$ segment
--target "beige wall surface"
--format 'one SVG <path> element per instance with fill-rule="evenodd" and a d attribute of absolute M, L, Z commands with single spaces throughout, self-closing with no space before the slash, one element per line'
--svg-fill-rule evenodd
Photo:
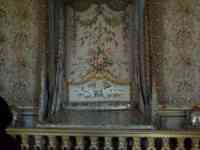
<path fill-rule="evenodd" d="M 150 41 L 153 59 L 153 71 L 154 79 L 157 91 L 158 99 L 159 103 L 171 107 L 182 108 L 189 107 L 200 104 L 200 37 L 200 18 L 199 14 L 200 10 L 200 0 L 169 0 L 165 1 L 159 0 L 149 0 L 149 19 L 151 39 Z"/>
<path fill-rule="evenodd" d="M 159 104 L 165 104 L 171 107 L 175 107 L 179 108 L 187 106 L 192 106 L 200 103 L 200 20 L 200 0 L 169 0 L 165 1 L 161 0 L 149 0 L 147 10 L 149 16 L 147 25 L 150 35 L 149 45 L 152 52 L 153 70 L 153 75 L 155 83 L 156 89 L 154 92 L 156 92 Z M 46 0 L 42 1 L 36 0 L 0 0 L 0 83 L 0 95 L 8 99 L 10 103 L 16 104 L 20 106 L 33 106 L 33 101 L 37 101 L 39 93 L 40 79 L 40 68 L 42 64 L 42 54 L 44 53 L 46 46 L 46 40 L 47 28 L 43 25 L 47 23 L 45 19 L 47 12 Z"/>
<path fill-rule="evenodd" d="M 39 56 L 41 46 L 39 46 L 41 38 L 39 37 L 41 33 L 39 31 L 41 27 L 39 27 L 40 23 L 40 19 L 38 14 L 40 13 L 40 16 L 44 16 L 46 10 L 45 9 L 44 5 L 37 5 L 39 4 L 38 0 L 4 0 L 0 0 L 0 75 L 0 95 L 4 97 L 8 100 L 10 104 L 16 104 L 20 106 L 33 106 L 33 101 L 36 97 L 35 95 L 37 91 L 37 78 L 38 68 L 37 68 L 39 60 L 38 59 L 38 54 Z M 44 13 L 39 12 L 39 7 L 43 7 Z"/>

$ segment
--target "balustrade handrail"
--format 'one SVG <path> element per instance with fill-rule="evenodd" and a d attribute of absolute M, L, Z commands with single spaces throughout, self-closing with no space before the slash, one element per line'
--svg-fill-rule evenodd
<path fill-rule="evenodd" d="M 51 136 L 49 135 L 56 136 L 87 136 L 106 137 L 137 137 L 162 138 L 174 138 L 172 137 L 181 138 L 179 137 L 184 138 L 190 137 L 193 138 L 200 138 L 200 130 L 142 130 L 122 129 L 110 129 L 104 128 L 106 129 L 82 128 L 9 128 L 8 131 L 10 134 L 15 135 L 32 135 Z"/>

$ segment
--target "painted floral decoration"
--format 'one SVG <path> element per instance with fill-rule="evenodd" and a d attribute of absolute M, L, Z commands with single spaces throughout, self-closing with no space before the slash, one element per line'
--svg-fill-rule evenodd
<path fill-rule="evenodd" d="M 111 57 L 112 55 L 112 50 L 111 48 L 103 49 L 99 47 L 96 48 L 98 49 L 90 49 L 89 54 L 89 63 L 91 66 L 93 70 L 93 71 L 98 72 L 103 72 L 107 70 L 107 66 L 108 67 L 112 66 L 113 62 Z"/>

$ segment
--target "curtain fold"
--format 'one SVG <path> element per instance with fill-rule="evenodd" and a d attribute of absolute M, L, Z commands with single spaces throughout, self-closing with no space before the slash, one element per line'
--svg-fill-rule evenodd
<path fill-rule="evenodd" d="M 40 116 L 40 120 L 43 121 L 49 121 L 53 120 L 52 116 L 55 116 L 56 112 L 60 110 L 61 106 L 61 101 L 64 101 L 65 97 L 64 83 L 64 0 L 49 0 L 48 3 L 49 25 L 48 29 L 49 29 L 48 49 L 46 55 L 46 62 L 44 70 L 47 72 L 42 74 L 42 82 L 41 105 Z"/>
<path fill-rule="evenodd" d="M 144 42 L 145 36 L 145 30 L 144 32 L 145 26 L 145 20 L 144 22 L 145 14 L 145 0 L 136 0 L 137 5 L 136 3 L 137 14 L 138 18 L 137 17 L 138 22 L 136 23 L 137 39 L 137 48 L 135 51 L 135 57 L 134 55 L 135 61 L 135 79 L 137 87 L 137 98 L 140 102 L 141 103 L 142 101 L 143 105 L 144 119 L 145 123 L 150 123 L 151 121 L 151 101 L 152 91 L 151 82 L 152 82 L 150 77 L 151 77 L 150 63 L 147 58 L 151 57 L 150 56 L 150 52 L 149 54 L 148 49 L 145 48 L 145 40 Z"/>
<path fill-rule="evenodd" d="M 53 100 L 52 105 L 50 111 L 50 115 L 53 116 L 61 109 L 61 102 L 65 101 L 66 97 L 65 98 L 64 79 L 64 68 L 65 62 L 64 58 L 65 54 L 64 49 L 65 51 L 64 40 L 64 35 L 65 37 L 64 28 L 64 1 L 62 0 L 56 0 L 58 1 L 56 7 L 56 18 L 58 18 L 56 22 L 58 22 L 56 28 L 58 29 L 56 30 L 57 40 L 56 38 L 57 43 L 56 48 L 57 46 L 56 59 L 55 57 L 56 61 L 55 78 L 55 82 L 53 94 Z"/>

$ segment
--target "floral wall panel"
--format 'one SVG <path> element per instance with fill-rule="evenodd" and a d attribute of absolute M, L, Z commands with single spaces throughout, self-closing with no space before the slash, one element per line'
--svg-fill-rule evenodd
<path fill-rule="evenodd" d="M 200 36 L 200 18 L 198 14 L 200 10 L 200 0 L 171 0 L 163 2 L 164 1 L 154 0 L 150 5 L 151 29 L 152 39 L 153 45 L 152 47 L 153 51 L 154 67 L 154 71 L 156 78 L 156 84 L 158 92 L 160 104 L 165 105 L 172 107 L 182 108 L 189 107 L 200 104 L 200 71 L 199 73 L 200 65 L 200 42 L 199 44 Z"/>
<path fill-rule="evenodd" d="M 37 18 L 36 19 L 37 14 L 37 10 L 35 5 L 36 1 L 26 0 L 22 0 L 18 1 L 14 0 L 7 0 L 9 1 L 0 0 L 0 75 L 1 73 L 0 80 L 0 95 L 6 98 L 10 103 L 15 104 L 19 106 L 32 106 L 35 92 L 36 66 L 37 61 L 38 63 L 37 56 L 37 36 L 38 31 Z"/>
<path fill-rule="evenodd" d="M 93 3 L 89 8 L 83 11 L 77 11 L 68 6 L 67 11 L 67 52 L 68 56 L 67 77 L 68 82 L 72 84 L 69 85 L 69 101 L 73 102 L 78 101 L 84 102 L 91 101 L 130 101 L 130 69 L 129 69 L 131 60 L 130 53 L 130 45 L 131 45 L 128 34 L 129 27 L 130 21 L 131 7 L 127 6 L 124 10 L 119 11 L 115 11 L 111 9 L 105 4 L 98 5 Z"/>

